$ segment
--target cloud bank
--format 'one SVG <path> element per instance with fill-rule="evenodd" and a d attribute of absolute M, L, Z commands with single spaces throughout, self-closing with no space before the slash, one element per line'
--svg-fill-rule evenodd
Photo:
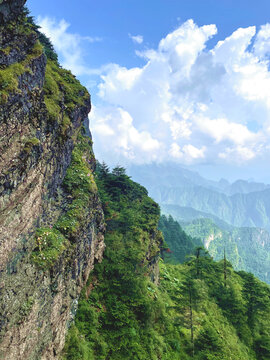
<path fill-rule="evenodd" d="M 215 24 L 199 27 L 190 19 L 160 41 L 157 49 L 149 49 L 136 54 L 145 59 L 145 66 L 129 69 L 112 64 L 102 76 L 98 94 L 103 101 L 102 107 L 96 108 L 90 117 L 95 141 L 96 153 L 110 163 L 115 161 L 143 163 L 153 161 L 173 161 L 189 164 L 204 162 L 218 163 L 223 162 L 241 164 L 266 155 L 269 151 L 268 143 L 270 132 L 270 79 L 268 55 L 269 51 L 270 25 L 262 26 L 256 35 L 256 27 L 240 28 L 224 40 L 219 42 L 211 49 L 206 49 L 207 41 L 218 33 Z M 116 131 L 120 127 L 124 127 L 126 131 Z M 137 135 L 131 135 L 135 130 Z"/>
<path fill-rule="evenodd" d="M 207 48 L 207 42 L 218 33 L 215 25 L 198 26 L 190 19 L 160 41 L 157 47 L 135 53 L 146 62 L 142 67 L 127 68 L 114 63 L 102 68 L 98 87 L 99 105 L 94 106 L 90 117 L 95 149 L 98 158 L 111 164 L 146 163 L 154 161 L 173 161 L 185 164 L 211 163 L 246 164 L 255 160 L 269 157 L 270 117 L 270 74 L 269 70 L 270 36 L 270 25 L 266 24 L 257 31 L 255 27 L 241 28 L 222 41 L 218 41 L 212 49 Z M 58 26 L 59 33 L 54 28 L 52 40 L 58 50 L 65 54 L 67 50 L 61 40 L 67 36 L 67 24 L 61 22 Z M 75 66 L 81 63 L 81 48 L 74 45 L 64 57 Z M 66 38 L 72 45 L 74 38 Z"/>

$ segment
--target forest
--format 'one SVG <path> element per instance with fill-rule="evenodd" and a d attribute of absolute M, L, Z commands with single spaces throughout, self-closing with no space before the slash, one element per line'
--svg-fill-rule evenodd
<path fill-rule="evenodd" d="M 110 171 L 106 164 L 99 164 L 96 173 L 96 179 L 104 210 L 107 229 L 105 238 L 106 248 L 102 263 L 96 265 L 80 298 L 77 312 L 74 324 L 70 327 L 64 352 L 64 359 L 70 360 L 81 359 L 171 359 L 237 359 L 241 360 L 250 359 L 267 360 L 270 355 L 270 323 L 269 319 L 270 303 L 270 290 L 268 286 L 257 279 L 251 273 L 235 272 L 225 256 L 223 260 L 215 262 L 201 245 L 199 241 L 188 236 L 172 218 L 160 217 L 158 205 L 148 197 L 147 192 L 142 186 L 132 181 L 125 173 L 125 169 L 119 166 Z M 152 259 L 159 256 L 158 244 L 161 249 L 160 256 L 156 264 L 159 268 L 159 280 L 155 281 L 149 261 L 149 253 Z M 158 222 L 165 239 L 156 229 Z M 175 248 L 175 254 L 170 248 Z"/>

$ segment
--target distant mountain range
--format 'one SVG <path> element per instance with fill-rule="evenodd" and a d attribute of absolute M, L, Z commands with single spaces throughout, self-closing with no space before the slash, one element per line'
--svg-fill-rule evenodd
<path fill-rule="evenodd" d="M 179 222 L 188 235 L 201 240 L 215 260 L 221 259 L 224 255 L 225 248 L 228 260 L 232 263 L 236 270 L 245 270 L 253 273 L 262 280 L 270 283 L 270 185 L 242 180 L 238 180 L 231 184 L 226 180 L 214 181 L 205 179 L 197 173 L 174 164 L 160 165 L 154 165 L 133 166 L 128 170 L 133 179 L 146 187 L 151 197 L 159 203 L 163 214 L 170 215 Z"/>
<path fill-rule="evenodd" d="M 128 170 L 133 179 L 145 186 L 148 190 L 151 197 L 161 205 L 161 208 L 167 211 L 169 205 L 173 210 L 172 215 L 180 221 L 182 215 L 182 220 L 186 220 L 186 216 L 189 216 L 189 220 L 205 217 L 210 218 L 216 221 L 220 220 L 237 227 L 258 227 L 270 230 L 270 185 L 242 180 L 238 180 L 232 184 L 223 179 L 217 182 L 205 179 L 195 172 L 182 168 L 177 165 L 154 165 L 133 166 Z M 187 215 L 183 208 L 186 208 Z"/>
<path fill-rule="evenodd" d="M 153 185 L 175 187 L 184 187 L 197 186 L 207 188 L 207 189 L 219 192 L 229 196 L 239 193 L 243 194 L 247 194 L 251 192 L 256 192 L 270 189 L 270 184 L 266 184 L 253 181 L 239 180 L 236 181 L 231 184 L 228 180 L 224 179 L 217 181 L 206 179 L 197 172 L 184 168 L 177 164 L 170 163 L 166 164 L 155 164 L 143 165 L 133 165 L 128 168 L 128 172 L 136 182 L 139 178 L 140 181 L 153 187 Z"/>

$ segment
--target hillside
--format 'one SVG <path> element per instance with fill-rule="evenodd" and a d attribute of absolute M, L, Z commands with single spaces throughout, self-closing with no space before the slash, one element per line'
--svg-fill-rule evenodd
<path fill-rule="evenodd" d="M 188 235 L 181 227 L 179 223 L 170 216 L 168 218 L 164 215 L 162 215 L 159 220 L 158 227 L 162 233 L 165 241 L 161 254 L 166 263 L 170 263 L 175 264 L 184 263 L 190 255 L 194 252 L 195 248 L 203 246 L 203 242 L 197 237 Z"/>
<path fill-rule="evenodd" d="M 176 165 L 174 169 L 171 165 L 148 165 L 144 166 L 135 166 L 130 169 L 130 173 L 134 180 L 139 182 L 148 188 L 151 197 L 163 207 L 173 206 L 187 207 L 190 214 L 190 207 L 194 210 L 192 220 L 198 217 L 203 213 L 205 218 L 217 218 L 234 226 L 241 227 L 258 227 L 270 230 L 270 189 L 268 185 L 240 180 L 232 184 L 222 180 L 219 182 L 214 182 L 203 178 L 198 174 L 189 170 L 180 168 Z M 181 215 L 177 213 L 177 208 L 175 208 L 175 214 L 170 213 L 176 218 L 179 219 Z"/>
<path fill-rule="evenodd" d="M 270 283 L 270 234 L 265 230 L 257 228 L 238 228 L 227 225 L 228 224 L 217 226 L 213 220 L 202 218 L 194 220 L 190 222 L 176 222 L 171 215 L 167 217 L 163 214 L 160 220 L 159 227 L 163 234 L 170 251 L 164 252 L 163 256 L 166 262 L 181 263 L 185 262 L 185 256 L 189 255 L 197 246 L 204 246 L 215 261 L 223 259 L 225 250 L 227 259 L 231 262 L 235 270 L 243 270 L 252 273 L 261 280 Z"/>
<path fill-rule="evenodd" d="M 183 265 L 172 265 L 159 261 L 160 274 L 158 283 L 156 269 L 153 277 L 153 266 L 157 269 L 158 249 L 161 239 L 156 230 L 159 217 L 158 207 L 148 196 L 144 188 L 133 182 L 123 173 L 123 169 L 116 168 L 112 172 L 98 173 L 98 184 L 106 216 L 107 232 L 105 236 L 106 248 L 103 262 L 95 267 L 81 296 L 74 324 L 70 329 L 64 353 L 64 359 L 69 360 L 135 359 L 146 360 L 210 359 L 267 360 L 270 355 L 270 321 L 269 317 L 270 305 L 270 288 L 250 274 L 235 272 L 228 261 L 215 262 L 209 257 L 203 257 L 203 250 L 196 251 L 196 255 Z M 190 249 L 191 238 L 182 232 L 183 248 Z M 163 217 L 161 229 L 169 225 Z M 145 258 L 147 252 L 152 255 Z"/>
<path fill-rule="evenodd" d="M 83 123 L 88 124 L 88 114 L 91 107 L 89 93 L 70 72 L 60 67 L 50 41 L 40 34 L 27 10 L 23 8 L 24 0 L 3 0 L 0 5 L 0 187 L 0 359 L 29 360 L 57 359 L 64 345 L 67 326 L 71 319 L 80 293 L 95 262 L 101 261 L 104 248 L 104 218 L 93 174 L 95 163 L 91 139 L 85 136 Z"/>
<path fill-rule="evenodd" d="M 234 227 L 228 230 L 216 225 L 211 219 L 198 219 L 188 223 L 181 222 L 183 228 L 189 235 L 200 239 L 211 255 L 215 260 L 219 260 L 223 258 L 225 248 L 227 258 L 233 265 L 236 270 L 242 270 L 253 273 L 256 276 L 263 281 L 270 283 L 270 234 L 265 230 L 257 228 L 240 228 Z"/>
<path fill-rule="evenodd" d="M 201 241 L 186 234 L 173 219 L 160 218 L 159 205 L 149 197 L 146 189 L 127 175 L 123 167 L 117 166 L 111 171 L 104 163 L 99 165 L 94 156 L 88 118 L 91 105 L 89 93 L 71 73 L 61 67 L 50 40 L 41 34 L 24 5 L 26 0 L 2 0 L 0 6 L 0 258 L 0 359 L 7 360 L 176 360 L 203 359 L 232 360 L 267 360 L 270 356 L 270 287 L 247 273 L 234 271 L 227 259 L 215 262 L 201 246 Z M 158 229 L 158 223 L 172 248 L 180 235 L 182 241 L 177 247 L 174 259 L 163 256 L 169 249 Z M 188 262 L 175 266 L 176 254 L 183 262 L 189 254 Z"/>

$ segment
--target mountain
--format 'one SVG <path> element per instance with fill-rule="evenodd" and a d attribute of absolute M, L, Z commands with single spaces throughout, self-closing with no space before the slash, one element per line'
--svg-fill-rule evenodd
<path fill-rule="evenodd" d="M 88 122 L 88 114 L 91 107 L 89 93 L 70 72 L 60 67 L 50 41 L 41 34 L 23 7 L 25 0 L 2 0 L 0 5 L 0 268 L 0 359 L 18 359 L 16 360 L 58 359 L 64 345 L 67 328 L 73 316 L 80 293 L 95 263 L 101 261 L 104 249 L 104 218 L 93 174 L 95 163 L 91 139 L 86 136 L 83 124 Z"/>
<path fill-rule="evenodd" d="M 107 226 L 105 237 L 106 248 L 103 261 L 95 266 L 81 295 L 74 323 L 69 330 L 63 356 L 65 360 L 135 359 L 148 360 L 210 359 L 221 360 L 237 359 L 242 360 L 268 360 L 270 355 L 269 333 L 270 287 L 256 279 L 253 275 L 242 272 L 236 273 L 228 261 L 214 262 L 210 256 L 203 256 L 203 249 L 197 250 L 187 263 L 176 265 L 172 265 L 158 259 L 159 246 L 166 252 L 167 247 L 157 230 L 159 215 L 158 206 L 147 195 L 146 190 L 126 176 L 123 169 L 114 169 L 111 173 L 105 166 L 97 172 L 97 182 L 104 209 Z M 159 225 L 168 243 L 175 244 L 176 238 L 180 236 L 181 241 L 177 255 L 182 256 L 193 248 L 193 239 L 185 233 L 173 219 L 161 217 Z"/>
<path fill-rule="evenodd" d="M 111 170 L 95 161 L 89 129 L 88 116 L 91 106 L 89 93 L 70 72 L 61 67 L 50 40 L 40 33 L 32 18 L 24 7 L 25 0 L 1 0 L 0 6 L 0 234 L 0 359 L 24 360 L 67 360 L 138 359 L 143 360 L 214 359 L 267 360 L 270 354 L 269 332 L 270 288 L 250 274 L 235 271 L 226 259 L 217 263 L 199 246 L 186 263 L 178 265 L 166 264 L 159 257 L 168 248 L 158 227 L 160 212 L 158 204 L 148 196 L 147 190 L 141 185 L 132 181 L 120 165 Z M 197 243 L 169 219 L 163 221 L 164 233 L 173 244 L 180 233 L 182 241 L 177 253 L 182 259 Z"/>
<path fill-rule="evenodd" d="M 211 214 L 196 210 L 190 207 L 182 207 L 178 205 L 169 205 L 163 204 L 162 203 L 161 208 L 162 213 L 168 216 L 172 216 L 178 221 L 181 223 L 184 222 L 190 222 L 194 220 L 195 219 L 209 219 L 213 220 L 214 223 L 219 226 L 223 229 L 225 230 L 229 230 L 233 228 L 233 226 L 227 223 L 216 216 Z"/>
<path fill-rule="evenodd" d="M 173 219 L 171 215 L 167 218 L 164 214 L 160 218 L 158 226 L 164 237 L 164 242 L 162 250 L 162 258 L 168 263 L 176 264 L 183 263 L 187 260 L 187 257 L 194 252 L 195 248 L 203 246 L 203 242 L 197 237 L 193 237 L 188 235 L 181 227 L 178 222 Z"/>
<path fill-rule="evenodd" d="M 247 194 L 251 192 L 256 192 L 270 189 L 270 184 L 265 184 L 253 181 L 239 180 L 232 183 L 225 179 L 221 179 L 217 181 L 206 179 L 197 172 L 191 170 L 174 163 L 161 164 L 153 163 L 152 164 L 142 165 L 132 165 L 128 168 L 128 172 L 134 180 L 139 181 L 147 186 L 147 187 L 155 189 L 155 185 L 158 188 L 162 186 L 168 187 L 192 187 L 196 186 L 219 192 L 229 196 L 239 193 L 243 194 Z"/>
<path fill-rule="evenodd" d="M 234 227 L 229 230 L 218 226 L 210 219 L 196 219 L 189 223 L 181 222 L 181 225 L 185 232 L 191 236 L 200 239 L 210 254 L 215 260 L 219 260 L 223 259 L 225 249 L 227 259 L 231 262 L 236 270 L 243 270 L 252 273 L 263 281 L 264 281 L 270 284 L 270 235 L 267 230 L 256 228 L 240 228 Z"/>
<path fill-rule="evenodd" d="M 175 206 L 186 207 L 189 213 L 191 208 L 200 213 L 204 213 L 204 217 L 211 218 L 215 217 L 234 226 L 241 227 L 258 227 L 270 230 L 270 189 L 268 185 L 258 183 L 242 181 L 238 181 L 229 186 L 226 181 L 215 182 L 204 179 L 197 173 L 175 166 L 170 165 L 156 165 L 134 166 L 130 168 L 130 174 L 134 179 L 148 188 L 150 196 L 162 206 Z M 174 217 L 181 217 L 173 213 Z M 202 214 L 198 214 L 200 218 Z"/>
<path fill-rule="evenodd" d="M 173 219 L 171 215 L 168 216 L 162 215 L 160 220 L 159 227 L 163 233 L 166 244 L 169 250 L 165 249 L 163 253 L 163 258 L 168 262 L 175 264 L 184 262 L 187 256 L 193 252 L 196 247 L 204 246 L 208 250 L 210 255 L 217 261 L 222 260 L 225 252 L 227 258 L 236 270 L 243 270 L 252 273 L 261 280 L 270 284 L 270 235 L 267 230 L 256 228 L 241 228 L 233 227 L 221 222 L 220 227 L 211 219 L 202 218 L 191 221 L 182 221 L 178 222 Z"/>

